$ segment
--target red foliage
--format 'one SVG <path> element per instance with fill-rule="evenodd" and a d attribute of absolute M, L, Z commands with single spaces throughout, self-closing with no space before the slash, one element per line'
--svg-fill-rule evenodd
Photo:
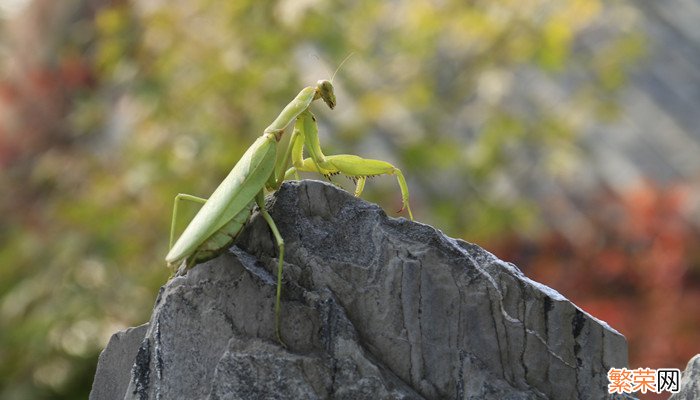
<path fill-rule="evenodd" d="M 8 79 L 0 81 L 0 167 L 6 167 L 17 160 L 44 150 L 52 145 L 68 140 L 71 136 L 64 117 L 71 111 L 72 100 L 78 92 L 91 88 L 94 84 L 94 74 L 91 67 L 83 57 L 64 57 L 58 66 L 38 65 Z"/>
<path fill-rule="evenodd" d="M 629 343 L 630 365 L 634 367 L 673 367 L 683 369 L 688 360 L 700 351 L 700 234 L 696 225 L 687 218 L 690 213 L 691 201 L 689 188 L 681 183 L 663 189 L 647 182 L 621 195 L 606 191 L 583 201 L 583 208 L 593 234 L 580 236 L 576 242 L 566 239 L 561 233 L 552 231 L 534 240 L 517 237 L 491 247 L 496 254 L 519 265 L 531 278 L 555 288 L 589 313 L 606 322 L 626 336 Z"/>

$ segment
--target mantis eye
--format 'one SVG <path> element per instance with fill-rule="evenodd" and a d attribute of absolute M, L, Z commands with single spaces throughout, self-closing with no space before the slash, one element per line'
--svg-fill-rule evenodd
<path fill-rule="evenodd" d="M 333 86 L 331 82 L 327 80 L 319 80 L 317 83 L 317 92 L 318 94 L 328 106 L 330 109 L 334 109 L 336 102 L 336 98 L 335 98 Z"/>

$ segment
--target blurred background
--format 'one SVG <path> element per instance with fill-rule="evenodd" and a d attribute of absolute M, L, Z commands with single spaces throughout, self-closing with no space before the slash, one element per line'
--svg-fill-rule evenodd
<path fill-rule="evenodd" d="M 518 266 L 530 277 L 555 288 L 585 310 L 608 323 L 628 337 L 631 367 L 683 367 L 700 349 L 700 67 L 700 2 L 689 0 L 654 1 L 538 0 L 331 1 L 327 0 L 230 1 L 196 0 L 0 0 L 0 389 L 1 399 L 71 399 L 88 397 L 98 354 L 114 331 L 146 322 L 159 288 L 170 275 L 164 264 L 173 198 L 179 191 L 207 197 L 245 150 L 301 88 L 331 76 L 345 56 L 354 54 L 335 75 L 337 109 L 314 105 L 326 154 L 351 153 L 390 161 L 403 170 L 411 192 L 411 203 L 416 219 L 481 246 Z M 370 179 L 362 196 L 381 205 L 391 216 L 400 206 L 400 195 L 393 176 Z M 334 180 L 349 189 L 353 186 L 343 177 Z"/>

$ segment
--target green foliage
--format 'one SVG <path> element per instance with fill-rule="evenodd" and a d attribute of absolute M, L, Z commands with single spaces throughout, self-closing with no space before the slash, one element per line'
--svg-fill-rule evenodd
<path fill-rule="evenodd" d="M 557 178 L 565 161 L 577 155 L 575 139 L 582 122 L 598 117 L 599 97 L 623 83 L 621 68 L 640 52 L 637 40 L 613 31 L 597 48 L 574 50 L 578 36 L 600 21 L 601 1 L 464 1 L 345 2 L 285 0 L 274 2 L 196 0 L 120 4 L 79 21 L 83 39 L 70 45 L 79 49 L 95 81 L 66 87 L 66 74 L 51 75 L 65 96 L 50 104 L 58 110 L 27 146 L 12 148 L 17 157 L 0 161 L 9 166 L 0 183 L 12 193 L 0 199 L 1 220 L 0 344 L 0 398 L 71 398 L 85 395 L 97 353 L 114 330 L 143 322 L 149 314 L 158 288 L 169 276 L 164 263 L 172 202 L 178 191 L 206 197 L 252 142 L 301 88 L 331 75 L 342 58 L 355 53 L 334 78 L 339 106 L 333 111 L 318 107 L 321 140 L 328 154 L 347 153 L 388 160 L 401 168 L 408 180 L 416 218 L 467 240 L 486 240 L 498 234 L 531 226 L 537 211 L 525 193 L 507 181 L 525 171 L 541 180 Z M 555 107 L 527 84 L 531 76 L 544 81 L 568 79 L 582 65 L 597 79 L 578 81 Z M 390 212 L 399 208 L 400 200 L 394 178 L 377 178 L 366 185 L 366 197 L 381 204 Z M 53 72 L 65 57 L 62 48 L 51 48 L 55 62 L 36 66 Z M 31 93 L 11 100 L 20 108 L 34 101 Z"/>

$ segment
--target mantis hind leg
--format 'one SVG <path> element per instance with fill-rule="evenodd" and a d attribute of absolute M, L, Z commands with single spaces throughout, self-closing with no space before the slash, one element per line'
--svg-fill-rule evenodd
<path fill-rule="evenodd" d="M 264 194 L 262 190 L 256 197 L 256 201 L 259 207 L 262 216 L 268 224 L 277 244 L 279 251 L 277 275 L 276 295 L 275 306 L 275 330 L 277 339 L 282 346 L 286 347 L 286 346 L 282 339 L 280 325 L 281 303 L 282 280 L 283 268 L 284 246 L 284 241 L 274 221 L 265 208 Z"/>
<path fill-rule="evenodd" d="M 174 235 L 177 218 L 178 205 L 181 200 L 186 200 L 201 204 L 206 203 L 207 199 L 202 198 L 195 196 L 181 193 L 175 196 L 172 216 L 171 223 L 170 235 L 169 244 L 169 248 L 172 248 L 174 240 Z"/>

